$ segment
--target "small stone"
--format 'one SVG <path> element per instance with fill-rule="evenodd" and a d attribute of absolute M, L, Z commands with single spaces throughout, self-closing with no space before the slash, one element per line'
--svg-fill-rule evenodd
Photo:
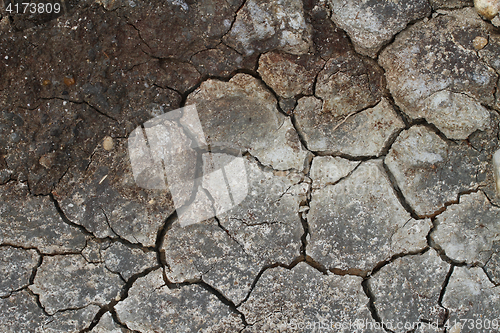
<path fill-rule="evenodd" d="M 37 248 L 40 252 L 49 254 L 80 251 L 85 247 L 86 241 L 85 236 L 79 229 L 64 222 L 50 198 L 46 196 L 33 196 L 29 194 L 28 187 L 23 183 L 11 182 L 0 187 L 0 201 L 2 204 L 0 210 L 0 244 L 4 243 L 16 246 Z"/>
<path fill-rule="evenodd" d="M 434 323 L 441 326 L 446 310 L 438 304 L 442 286 L 449 271 L 450 265 L 442 260 L 433 248 L 422 254 L 410 255 L 399 258 L 383 267 L 372 277 L 368 281 L 375 300 L 374 305 L 381 319 L 387 323 L 391 322 L 396 323 L 404 318 L 404 322 L 415 323 L 421 321 Z M 408 330 L 394 326 L 388 328 L 395 332 L 407 332 Z"/>
<path fill-rule="evenodd" d="M 44 257 L 42 264 L 38 269 L 33 284 L 29 286 L 30 290 L 39 295 L 41 304 L 50 316 L 61 310 L 80 308 L 96 303 L 102 305 L 106 304 L 119 295 L 119 293 L 124 284 L 123 280 L 116 274 L 111 273 L 101 264 L 95 264 L 89 263 L 80 255 L 58 255 Z"/>
<path fill-rule="evenodd" d="M 236 19 L 232 25 L 231 29 L 223 39 L 227 44 L 243 54 L 249 55 L 255 53 L 263 53 L 268 50 L 277 49 L 289 53 L 297 55 L 306 54 L 312 46 L 311 27 L 305 20 L 302 1 L 296 0 L 286 0 L 278 2 L 270 2 L 262 0 L 248 0 L 237 13 Z"/>
<path fill-rule="evenodd" d="M 73 76 L 65 76 L 63 80 L 64 84 L 69 87 L 70 86 L 74 85 L 75 84 L 75 80 Z"/>
<path fill-rule="evenodd" d="M 451 332 L 474 332 L 483 330 L 488 321 L 491 328 L 498 329 L 497 322 L 500 317 L 500 310 L 498 306 L 500 298 L 500 289 L 491 283 L 482 269 L 478 267 L 466 268 L 468 267 L 455 267 L 447 286 L 442 301 L 442 305 L 450 311 L 449 320 L 450 326 L 456 326 L 463 324 L 463 331 L 458 327 L 454 327 L 449 330 Z M 469 330 L 466 323 L 475 322 L 481 318 L 482 329 L 475 325 L 475 329 Z"/>
<path fill-rule="evenodd" d="M 265 271 L 259 279 L 248 300 L 238 308 L 244 314 L 248 323 L 252 325 L 246 332 L 287 332 L 306 327 L 319 327 L 332 328 L 333 322 L 339 325 L 353 323 L 357 320 L 363 323 L 373 321 L 368 308 L 368 298 L 364 293 L 361 285 L 362 279 L 361 277 L 347 275 L 341 276 L 330 274 L 326 275 L 316 270 L 302 261 L 290 270 L 281 267 L 271 268 Z M 361 327 L 360 332 L 369 332 Z"/>
<path fill-rule="evenodd" d="M 325 105 L 321 106 L 321 101 L 314 97 L 303 97 L 299 101 L 294 113 L 296 119 L 297 129 L 306 142 L 309 150 L 331 154 L 345 154 L 351 156 L 379 156 L 387 144 L 404 126 L 403 122 L 386 99 L 382 99 L 376 106 L 356 113 L 341 115 L 335 115 L 325 109 Z"/>
<path fill-rule="evenodd" d="M 109 270 L 120 275 L 126 281 L 136 274 L 141 273 L 147 269 L 157 266 L 158 264 L 155 252 L 150 251 L 146 252 L 144 250 L 136 248 L 130 248 L 119 242 L 116 242 L 103 251 L 102 250 L 102 255 L 104 263 Z"/>
<path fill-rule="evenodd" d="M 113 139 L 111 137 L 107 136 L 103 139 L 103 141 L 102 145 L 105 150 L 109 151 L 113 149 L 114 145 Z"/>
<path fill-rule="evenodd" d="M 2 278 L 0 281 L 0 297 L 8 296 L 13 292 L 27 286 L 34 269 L 37 265 L 39 260 L 39 256 L 35 250 L 28 250 L 7 246 L 2 246 L 0 249 L 0 275 Z"/>
<path fill-rule="evenodd" d="M 430 220 L 413 220 L 408 212 L 404 210 L 396 196 L 380 160 L 366 161 L 359 165 L 351 175 L 334 185 L 328 185 L 318 190 L 313 190 L 310 205 L 310 211 L 307 217 L 310 229 L 311 238 L 308 242 L 308 254 L 314 259 L 328 268 L 355 271 L 359 273 L 366 273 L 373 269 L 378 263 L 389 259 L 395 254 L 407 253 L 421 250 L 427 246 L 426 236 L 432 225 Z"/>
<path fill-rule="evenodd" d="M 313 159 L 310 172 L 310 176 L 313 181 L 312 186 L 313 189 L 317 189 L 329 185 L 334 184 L 351 173 L 360 163 L 359 161 L 352 161 L 338 157 L 324 156 L 318 156 Z"/>
<path fill-rule="evenodd" d="M 492 255 L 492 249 L 494 242 L 500 242 L 500 226 L 497 225 L 500 218 L 500 209 L 491 205 L 486 196 L 481 192 L 478 192 L 460 196 L 460 203 L 455 205 L 449 206 L 446 211 L 437 216 L 436 221 L 436 226 L 431 235 L 432 240 L 436 243 L 436 245 L 443 249 L 446 255 L 454 261 L 467 263 L 467 264 L 484 266 L 488 260 Z"/>
<path fill-rule="evenodd" d="M 481 36 L 476 36 L 473 41 L 473 45 L 476 50 L 480 50 L 484 48 L 488 43 L 488 40 L 485 38 Z"/>
<path fill-rule="evenodd" d="M 345 30 L 352 40 L 357 51 L 362 54 L 372 57 L 376 57 L 377 53 L 382 46 L 391 40 L 393 36 L 404 29 L 411 22 L 429 16 L 431 12 L 431 8 L 428 2 L 423 0 L 386 1 L 378 2 L 368 2 L 360 0 L 351 1 L 339 0 L 329 0 L 332 7 L 332 19 L 336 25 Z"/>
<path fill-rule="evenodd" d="M 500 1 L 496 0 L 474 0 L 474 6 L 479 14 L 489 20 L 493 19 L 496 15 L 497 16 L 500 10 Z"/>
<path fill-rule="evenodd" d="M 228 82 L 224 82 L 210 79 L 202 83 L 200 87 L 188 96 L 186 104 L 195 104 L 208 145 L 225 145 L 225 147 L 247 151 L 258 159 L 263 164 L 278 170 L 303 170 L 312 156 L 302 145 L 290 119 L 277 110 L 275 97 L 266 89 L 260 81 L 247 74 L 237 74 Z M 261 133 L 268 133 L 266 136 Z"/>
<path fill-rule="evenodd" d="M 478 151 L 470 147 L 465 143 L 449 145 L 436 134 L 423 126 L 414 126 L 402 132 L 394 143 L 385 159 L 386 164 L 393 175 L 402 193 L 409 204 L 420 217 L 432 216 L 441 210 L 448 203 L 456 200 L 459 193 L 476 188 L 479 184 L 475 175 L 485 168 L 487 164 Z"/>
<path fill-rule="evenodd" d="M 240 316 L 236 315 L 215 296 L 199 285 L 195 284 L 180 286 L 176 288 L 166 285 L 161 270 L 156 270 L 137 280 L 130 289 L 126 299 L 118 303 L 115 307 L 119 321 L 124 323 L 132 330 L 144 333 L 151 333 L 167 331 L 186 332 L 213 332 L 228 333 L 240 331 L 243 327 Z"/>

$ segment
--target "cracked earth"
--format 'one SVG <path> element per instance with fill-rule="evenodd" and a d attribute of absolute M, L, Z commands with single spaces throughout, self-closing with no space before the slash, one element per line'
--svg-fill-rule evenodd
<path fill-rule="evenodd" d="M 500 18 L 483 13 L 481 17 L 469 0 L 356 1 L 327 0 L 212 0 L 202 1 L 68 0 L 61 15 L 8 13 L 4 9 L 0 18 L 0 332 L 91 332 L 95 333 L 212 332 L 409 332 L 417 333 L 500 332 L 500 176 L 499 136 Z M 164 189 L 147 189 L 136 184 L 127 145 L 131 133 L 149 120 L 187 105 L 195 105 L 209 145 L 223 143 L 226 149 L 214 154 L 216 161 L 195 157 L 194 138 L 174 122 L 167 122 L 175 147 L 184 152 L 165 162 L 165 168 L 194 176 L 193 165 L 204 172 L 201 183 L 192 182 L 178 189 L 181 205 L 206 203 L 212 218 L 182 227 L 172 193 L 176 183 Z M 249 192 L 240 204 L 227 211 L 217 208 L 214 180 L 208 176 L 215 163 L 231 159 L 235 150 L 241 152 Z"/>

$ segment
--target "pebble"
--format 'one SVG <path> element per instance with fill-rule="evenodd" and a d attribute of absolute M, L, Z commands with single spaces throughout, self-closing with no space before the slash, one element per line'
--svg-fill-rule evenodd
<path fill-rule="evenodd" d="M 73 85 L 75 84 L 75 80 L 74 77 L 70 76 L 65 76 L 63 80 L 64 84 L 68 86 L 68 87 Z"/>
<path fill-rule="evenodd" d="M 489 20 L 493 19 L 496 15 L 497 16 L 500 10 L 500 1 L 498 0 L 475 0 L 474 5 L 478 13 L 482 16 Z"/>
<path fill-rule="evenodd" d="M 112 150 L 114 146 L 114 143 L 112 138 L 108 136 L 106 136 L 103 141 L 103 148 L 108 151 Z"/>
<path fill-rule="evenodd" d="M 484 48 L 488 43 L 488 41 L 486 38 L 479 36 L 477 36 L 473 41 L 473 45 L 476 50 L 480 50 Z"/>

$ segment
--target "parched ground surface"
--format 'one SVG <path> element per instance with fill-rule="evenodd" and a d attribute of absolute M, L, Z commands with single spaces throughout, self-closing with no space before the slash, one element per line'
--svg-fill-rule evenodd
<path fill-rule="evenodd" d="M 500 203 L 492 154 L 499 148 L 500 76 L 500 29 L 482 18 L 467 0 L 340 1 L 186 0 L 72 0 L 63 2 L 60 15 L 1 12 L 0 29 L 0 332 L 91 332 L 95 333 L 152 332 L 498 332 L 500 328 Z M 167 171 L 188 179 L 150 179 L 145 168 L 138 180 L 128 149 L 132 135 L 144 123 L 163 127 L 178 155 L 160 156 Z M 234 208 L 227 210 L 212 171 L 234 159 L 237 150 L 244 175 L 232 184 L 247 193 Z M 197 133 L 185 129 L 190 117 L 160 121 L 158 116 L 194 104 L 208 144 L 225 146 L 215 154 L 199 156 Z M 210 217 L 185 227 L 180 217 L 195 214 Z M 201 169 L 203 176 L 192 182 Z M 135 160 L 148 159 L 139 153 Z"/>

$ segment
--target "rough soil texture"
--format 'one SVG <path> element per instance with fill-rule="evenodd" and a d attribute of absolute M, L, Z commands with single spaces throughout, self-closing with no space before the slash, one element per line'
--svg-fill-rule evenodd
<path fill-rule="evenodd" d="M 59 14 L 8 12 L 6 0 L 0 15 L 0 333 L 314 332 L 483 333 L 500 331 L 500 171 L 492 156 L 499 148 L 500 76 L 500 18 L 480 17 L 469 0 L 362 1 L 320 0 L 194 0 L 65 0 Z"/>

